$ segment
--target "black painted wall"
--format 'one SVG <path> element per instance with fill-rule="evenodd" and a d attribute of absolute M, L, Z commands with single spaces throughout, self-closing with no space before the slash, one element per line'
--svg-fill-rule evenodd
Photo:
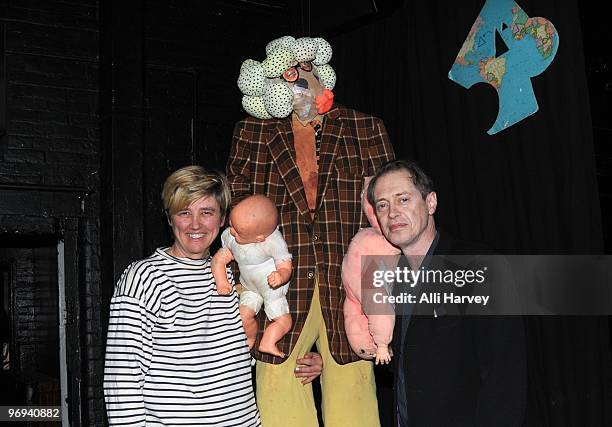
<path fill-rule="evenodd" d="M 101 52 L 102 80 L 101 102 L 103 185 L 103 202 L 108 211 L 102 216 L 107 233 L 102 247 L 110 252 L 103 257 L 114 264 L 104 266 L 105 276 L 116 280 L 128 263 L 135 258 L 149 254 L 157 247 L 170 242 L 167 225 L 162 210 L 160 195 L 163 182 L 170 173 L 180 167 L 193 164 L 224 170 L 234 124 L 245 115 L 240 108 L 241 95 L 235 84 L 241 63 L 249 57 L 263 58 L 265 44 L 274 38 L 288 33 L 287 2 L 181 1 L 142 0 L 128 3 L 106 2 L 101 4 Z"/>
<path fill-rule="evenodd" d="M 172 170 L 193 163 L 224 170 L 234 123 L 245 115 L 240 108 L 240 93 L 235 84 L 241 62 L 246 58 L 263 59 L 265 43 L 278 36 L 308 32 L 307 10 L 297 10 L 289 0 L 234 1 L 230 0 L 137 0 L 126 2 L 111 0 L 0 0 L 0 217 L 0 240 L 20 236 L 44 240 L 51 236 L 69 239 L 67 255 L 74 268 L 68 296 L 73 302 L 69 316 L 78 327 L 78 334 L 68 342 L 81 364 L 72 367 L 81 397 L 72 393 L 71 400 L 81 411 L 73 425 L 106 425 L 101 381 L 108 306 L 115 281 L 128 263 L 171 241 L 159 198 L 162 182 Z M 610 237 L 610 186 L 611 154 L 604 141 L 610 141 L 610 73 L 609 50 L 590 48 L 598 45 L 605 25 L 591 25 L 583 27 L 599 170 L 604 225 Z M 597 13 L 582 13 L 588 22 L 598 21 Z M 348 81 L 349 75 L 340 75 L 339 82 Z M 341 71 L 341 63 L 331 62 Z"/>
<path fill-rule="evenodd" d="M 602 13 L 598 6 L 590 2 L 579 2 L 581 26 L 585 60 L 585 68 L 589 90 L 594 143 L 599 191 L 602 214 L 602 224 L 606 253 L 612 253 L 612 146 L 610 142 L 612 138 L 612 50 L 608 47 L 612 41 L 607 28 L 608 16 Z"/>

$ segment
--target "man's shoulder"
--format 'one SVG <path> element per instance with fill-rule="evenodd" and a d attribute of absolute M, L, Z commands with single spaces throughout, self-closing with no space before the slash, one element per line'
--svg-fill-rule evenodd
<path fill-rule="evenodd" d="M 363 122 L 371 121 L 373 122 L 382 121 L 381 119 L 370 114 L 366 113 L 350 108 L 344 106 L 340 104 L 335 104 L 334 108 L 328 113 L 333 117 L 336 117 L 340 120 Z"/>
<path fill-rule="evenodd" d="M 460 239 L 456 237 L 444 230 L 438 230 L 439 236 L 439 240 L 434 252 L 435 255 L 483 255 L 492 254 L 493 250 L 485 244 L 480 242 Z"/>
<path fill-rule="evenodd" d="M 261 119 L 250 116 L 244 118 L 236 123 L 236 128 L 240 128 L 250 130 L 259 129 L 271 126 L 275 126 L 284 119 L 278 119 L 274 118 L 270 119 Z"/>

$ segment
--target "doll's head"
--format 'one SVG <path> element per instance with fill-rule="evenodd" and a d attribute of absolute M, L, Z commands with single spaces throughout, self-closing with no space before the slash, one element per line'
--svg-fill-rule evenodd
<path fill-rule="evenodd" d="M 328 63 L 332 55 L 331 45 L 322 38 L 304 37 L 297 39 L 287 35 L 269 42 L 266 48 L 267 57 L 261 62 L 250 59 L 245 60 L 241 67 L 237 84 L 243 94 L 242 105 L 246 112 L 259 119 L 284 118 L 295 112 L 301 121 L 311 120 L 318 114 L 323 114 L 331 109 L 333 102 L 333 90 L 336 80 L 335 72 Z"/>
<path fill-rule="evenodd" d="M 278 213 L 275 205 L 270 199 L 262 195 L 254 195 L 246 198 L 237 204 L 232 210 L 230 214 L 230 232 L 238 244 L 245 244 L 262 242 L 270 235 L 274 232 L 278 224 Z"/>

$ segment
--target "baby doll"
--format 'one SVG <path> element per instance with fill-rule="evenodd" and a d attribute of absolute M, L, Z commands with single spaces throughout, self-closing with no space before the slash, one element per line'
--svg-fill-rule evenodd
<path fill-rule="evenodd" d="M 249 346 L 251 349 L 255 342 L 258 328 L 256 316 L 263 304 L 266 315 L 272 323 L 266 327 L 258 348 L 262 352 L 283 357 L 276 344 L 291 328 L 292 322 L 286 295 L 292 271 L 292 257 L 278 228 L 278 212 L 273 202 L 265 196 L 255 195 L 242 200 L 231 210 L 229 227 L 221 235 L 222 247 L 212 258 L 212 271 L 219 294 L 228 295 L 232 288 L 226 276 L 226 265 L 233 260 L 237 261 L 240 272 L 240 282 L 243 287 L 240 297 L 240 313 Z"/>
<path fill-rule="evenodd" d="M 375 358 L 376 364 L 383 363 L 389 363 L 391 356 L 388 346 L 392 338 L 395 319 L 390 306 L 385 307 L 379 306 L 374 310 L 364 310 L 362 303 L 361 280 L 368 277 L 362 270 L 362 256 L 370 256 L 369 265 L 364 265 L 366 271 L 381 268 L 393 270 L 397 264 L 401 251 L 386 240 L 382 234 L 373 208 L 364 196 L 367 192 L 368 179 L 362 197 L 362 207 L 371 226 L 360 230 L 352 239 L 342 264 L 342 280 L 346 295 L 343 309 L 347 336 L 352 349 L 362 358 L 367 359 Z M 374 256 L 378 257 L 378 262 L 392 265 L 376 265 Z M 363 311 L 376 312 L 367 316 Z M 371 285 L 367 288 L 374 289 Z"/>

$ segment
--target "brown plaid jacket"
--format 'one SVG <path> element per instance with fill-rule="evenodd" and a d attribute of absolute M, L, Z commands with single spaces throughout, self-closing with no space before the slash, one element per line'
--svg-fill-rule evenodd
<path fill-rule="evenodd" d="M 281 231 L 293 256 L 293 272 L 287 296 L 294 324 L 292 329 L 278 344 L 280 350 L 286 354 L 291 352 L 301 332 L 309 310 L 315 284 L 315 276 L 319 279 L 320 300 L 332 354 L 337 363 L 343 364 L 360 359 L 352 352 L 345 334 L 343 312 L 344 292 L 341 281 L 341 264 L 350 241 L 361 227 L 367 226 L 367 221 L 361 210 L 361 194 L 365 177 L 372 175 L 381 164 L 395 157 L 383 122 L 379 119 L 336 104 L 324 120 L 320 154 L 317 200 L 315 218 L 311 219 L 301 178 L 295 162 L 295 152 L 290 118 L 264 120 L 248 118 L 238 122 L 235 128 L 227 170 L 234 203 L 251 194 L 264 194 L 273 200 L 279 209 Z M 268 363 L 282 363 L 281 358 L 255 352 L 257 358 Z M 260 334 L 267 319 L 260 311 Z"/>

